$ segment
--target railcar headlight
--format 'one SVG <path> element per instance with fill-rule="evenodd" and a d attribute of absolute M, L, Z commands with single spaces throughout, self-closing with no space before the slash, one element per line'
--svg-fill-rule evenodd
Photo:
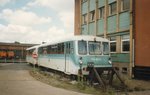
<path fill-rule="evenodd" d="M 83 64 L 82 57 L 80 57 L 79 62 L 80 66 L 81 65 Z"/>
<path fill-rule="evenodd" d="M 109 64 L 112 64 L 111 58 L 108 59 Z"/>

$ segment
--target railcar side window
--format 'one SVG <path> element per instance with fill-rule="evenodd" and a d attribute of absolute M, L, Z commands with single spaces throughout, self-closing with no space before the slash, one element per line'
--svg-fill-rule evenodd
<path fill-rule="evenodd" d="M 28 55 L 32 55 L 32 54 L 34 50 L 35 49 L 31 49 L 30 51 L 29 49 Z"/>
<path fill-rule="evenodd" d="M 108 55 L 109 53 L 109 46 L 108 42 L 103 42 L 103 53 L 104 55 Z"/>
<path fill-rule="evenodd" d="M 78 41 L 78 53 L 83 55 L 87 54 L 87 45 L 86 41 Z"/>
<path fill-rule="evenodd" d="M 43 47 L 43 54 L 47 54 L 47 47 Z"/>
<path fill-rule="evenodd" d="M 66 53 L 69 54 L 70 54 L 70 43 L 67 43 L 66 46 Z"/>
<path fill-rule="evenodd" d="M 58 45 L 52 45 L 51 48 L 51 54 L 57 54 L 58 52 Z"/>
<path fill-rule="evenodd" d="M 101 53 L 100 44 L 102 43 L 98 42 L 89 42 L 89 54 L 94 55 L 100 55 Z"/>
<path fill-rule="evenodd" d="M 58 44 L 58 54 L 64 54 L 64 45 L 65 44 L 62 43 Z"/>
<path fill-rule="evenodd" d="M 38 51 L 39 54 L 42 54 L 42 48 L 40 47 Z"/>
<path fill-rule="evenodd" d="M 47 46 L 47 53 L 50 54 L 51 54 L 52 51 L 51 46 Z"/>

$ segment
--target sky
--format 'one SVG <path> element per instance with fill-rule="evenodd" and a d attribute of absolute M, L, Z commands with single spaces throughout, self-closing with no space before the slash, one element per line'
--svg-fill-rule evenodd
<path fill-rule="evenodd" d="M 48 42 L 52 40 L 59 39 L 63 37 L 72 36 L 74 33 L 74 0 L 0 0 L 0 42 L 15 42 L 15 41 L 23 43 L 32 43 L 39 44 L 43 42 Z"/>

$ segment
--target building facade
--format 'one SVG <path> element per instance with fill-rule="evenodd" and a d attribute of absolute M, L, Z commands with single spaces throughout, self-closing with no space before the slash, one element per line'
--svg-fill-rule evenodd
<path fill-rule="evenodd" d="M 17 42 L 13 43 L 8 43 L 0 42 L 0 63 L 5 63 L 12 62 L 10 63 L 15 62 L 21 62 L 19 61 L 24 62 L 25 62 L 26 56 L 26 52 L 27 54 L 26 49 L 35 45 L 37 44 L 25 44 Z"/>
<path fill-rule="evenodd" d="M 75 0 L 75 35 L 91 35 L 98 36 L 106 38 L 110 40 L 110 45 L 111 55 L 114 67 L 118 67 L 119 71 L 124 73 L 128 73 L 131 76 L 133 64 L 133 39 L 132 41 L 133 33 L 133 0 Z"/>
<path fill-rule="evenodd" d="M 134 73 L 135 77 L 140 78 L 149 79 L 150 81 L 150 49 L 149 51 L 150 47 L 150 10 L 149 12 L 150 6 L 150 0 L 134 0 L 134 10 L 133 14 L 134 12 L 133 21 L 133 31 L 134 31 L 133 33 L 134 37 L 133 35 L 134 41 Z"/>

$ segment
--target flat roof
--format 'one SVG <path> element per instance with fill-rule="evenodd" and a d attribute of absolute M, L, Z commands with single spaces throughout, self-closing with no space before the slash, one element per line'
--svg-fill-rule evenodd
<path fill-rule="evenodd" d="M 11 46 L 32 46 L 37 45 L 39 44 L 34 44 L 22 43 L 15 42 L 13 43 L 4 42 L 0 42 L 0 45 Z"/>

